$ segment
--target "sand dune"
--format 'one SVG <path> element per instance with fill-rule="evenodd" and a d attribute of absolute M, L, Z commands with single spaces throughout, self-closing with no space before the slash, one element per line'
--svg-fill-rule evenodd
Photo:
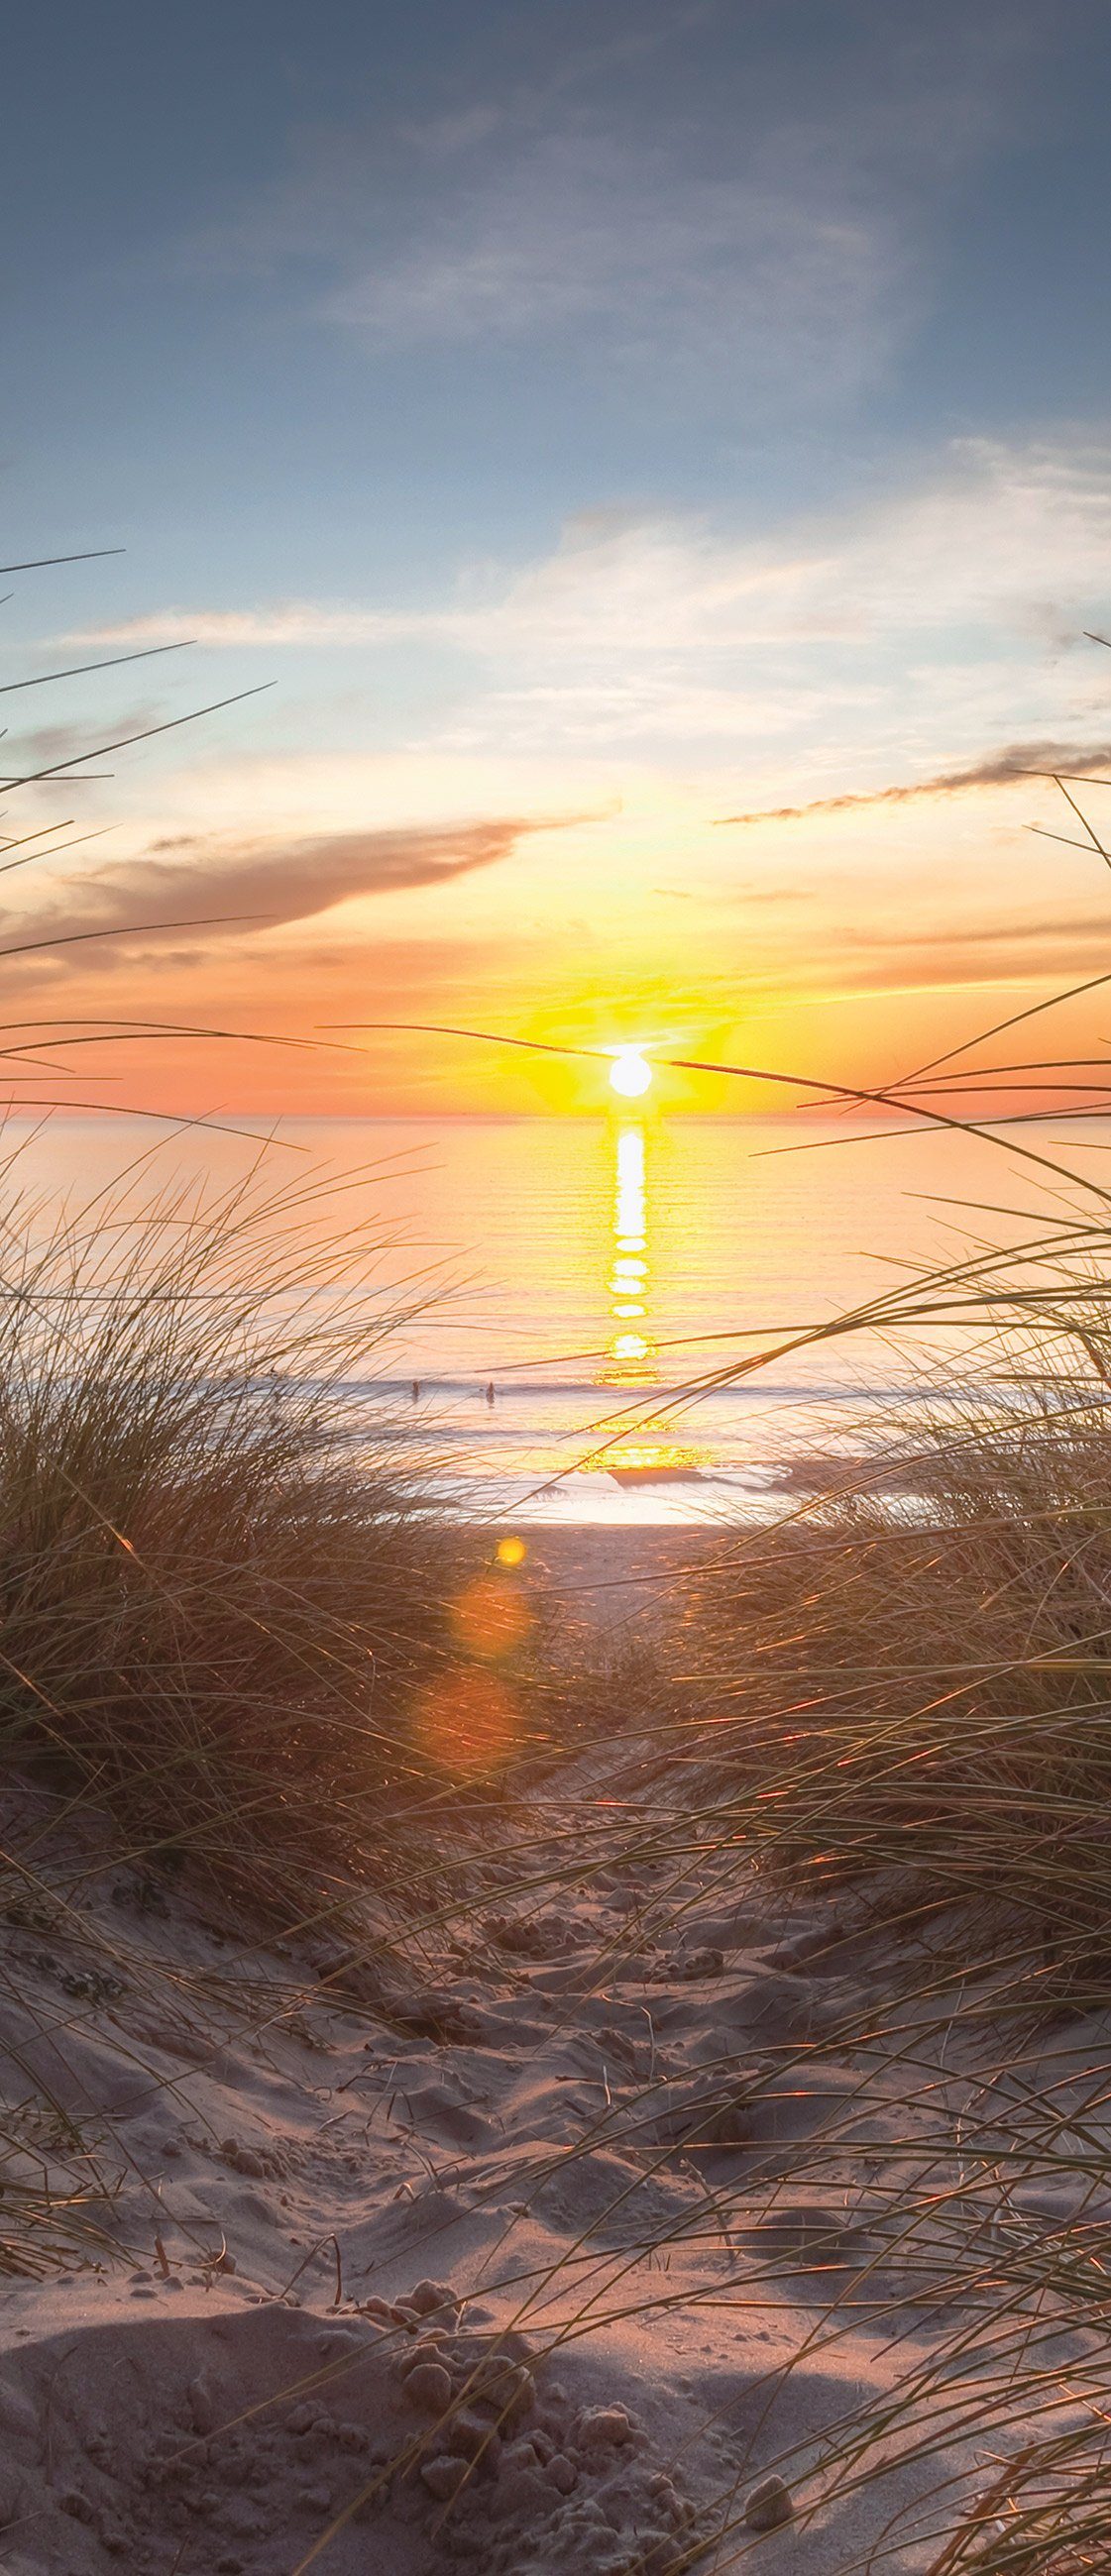
<path fill-rule="evenodd" d="M 1006 2215 L 982 2141 L 1017 2105 L 970 2064 L 936 2062 L 937 1995 L 921 2002 L 930 1944 L 907 1945 L 906 2009 L 877 2035 L 869 2014 L 893 1936 L 861 1900 L 772 1893 L 694 1820 L 697 1803 L 650 1732 L 579 1758 L 476 1830 L 466 1886 L 369 1966 L 329 1932 L 273 1946 L 243 1942 L 197 1890 L 99 1859 L 91 1825 L 72 1840 L 52 1898 L 6 1893 L 2 2090 L 33 2167 L 98 2185 L 105 2235 L 128 2252 L 9 2285 L 0 2335 L 0 2563 L 15 2576 L 87 2576 L 117 2565 L 143 2576 L 286 2576 L 317 2562 L 336 2576 L 426 2576 L 458 2565 L 499 2576 L 704 2576 L 757 2560 L 805 2576 L 930 2568 L 959 2505 L 984 2487 L 992 2433 L 965 2380 L 1016 2347 L 1009 2301 L 967 2257 Z M 966 2348 L 949 2418 L 902 2419 L 858 2472 L 852 2427 L 880 2420 L 956 2325 Z M 1059 2030 L 1045 2088 L 1092 2087 L 1093 2034 Z M 1064 2319 L 1051 2347 L 1082 2378 L 1095 2364 Z M 963 2159 L 967 2194 L 907 2227 Z M 1046 2365 L 1044 2317 L 1026 2366 Z"/>

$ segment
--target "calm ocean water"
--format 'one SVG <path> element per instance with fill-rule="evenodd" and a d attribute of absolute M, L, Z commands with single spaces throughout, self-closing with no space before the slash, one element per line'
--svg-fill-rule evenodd
<path fill-rule="evenodd" d="M 280 1131 L 292 1147 L 277 1177 L 320 1170 L 345 1187 L 345 1219 L 382 1241 L 376 1288 L 384 1310 L 399 1299 L 422 1309 L 375 1347 L 369 1369 L 346 1387 L 354 1438 L 386 1407 L 412 1457 L 483 1512 L 526 1519 L 680 1520 L 729 1510 L 765 1517 L 777 1498 L 790 1498 L 809 1461 L 852 1452 L 862 1418 L 905 1401 L 911 1376 L 908 1354 L 875 1335 L 776 1357 L 740 1384 L 690 1384 L 874 1295 L 919 1264 L 950 1259 L 974 1237 L 1016 1238 L 1021 1218 L 978 1219 L 975 1205 L 989 1200 L 1033 1213 L 1048 1204 L 1035 1183 L 977 1138 L 924 1134 L 845 1143 L 846 1127 L 796 1120 L 686 1119 L 663 1123 L 617 1114 L 599 1118 L 286 1121 Z M 129 1121 L 56 1121 L 34 1148 L 36 1185 L 78 1204 L 152 1141 Z M 246 1166 L 244 1146 L 195 1130 L 173 1136 L 155 1155 L 152 1179 L 210 1171 L 226 1179 Z M 1097 1172 L 1111 1122 L 1068 1135 L 1061 1150 L 1079 1168 Z"/>

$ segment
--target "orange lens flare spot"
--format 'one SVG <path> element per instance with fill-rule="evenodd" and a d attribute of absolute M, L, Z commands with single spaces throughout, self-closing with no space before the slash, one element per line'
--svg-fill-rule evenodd
<path fill-rule="evenodd" d="M 438 1680 L 423 1693 L 414 1712 L 414 1733 L 418 1749 L 431 1761 L 465 1779 L 497 1770 L 511 1757 L 521 1739 L 520 1713 L 512 1695 L 494 1674 L 472 1669 Z"/>
<path fill-rule="evenodd" d="M 509 1535 L 499 1540 L 496 1550 L 498 1564 L 513 1569 L 523 1563 L 527 1555 L 527 1545 L 519 1536 Z"/>
<path fill-rule="evenodd" d="M 526 1637 L 531 1626 L 531 1614 L 525 1596 L 494 1573 L 479 1577 L 454 1602 L 449 1613 L 454 1641 L 469 1654 L 486 1661 L 497 1661 L 513 1653 Z"/>

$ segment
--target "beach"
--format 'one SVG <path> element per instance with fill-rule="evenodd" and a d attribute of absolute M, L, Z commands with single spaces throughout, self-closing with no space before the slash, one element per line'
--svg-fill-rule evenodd
<path fill-rule="evenodd" d="M 809 1889 L 755 1867 L 726 1830 L 711 1745 L 681 1741 L 625 1661 L 620 1699 L 591 1742 L 422 1835 L 441 1863 L 336 1921 L 263 1938 L 192 1876 L 121 1856 L 88 1804 L 68 1822 L 41 1787 L 9 1785 L 6 1848 L 48 1858 L 6 1870 L 2 2085 L 30 2159 L 50 2176 L 60 2231 L 76 2189 L 100 2234 L 9 2283 L 0 2330 L 1 2553 L 12 2576 L 84 2576 L 123 2564 L 137 2576 L 290 2576 L 314 2564 L 344 2576 L 430 2576 L 457 2565 L 507 2576 L 709 2576 L 756 2562 L 822 2576 L 874 2565 L 924 2576 L 956 2522 L 991 2489 L 991 2421 L 1004 2371 L 1013 2432 L 1016 2372 L 1066 2371 L 1063 2425 L 1102 2369 L 1096 2337 L 1032 2296 L 1020 2337 L 1003 2256 L 1063 2222 L 1037 2190 L 1037 2099 L 1099 2126 L 1108 2030 L 1064 2021 L 999 2073 L 999 2034 L 945 1987 L 943 1922 L 902 1926 L 879 1886 Z M 659 1605 L 670 1537 L 655 1533 L 639 1563 L 628 1541 L 559 1533 L 543 1569 L 597 1643 L 625 1630 L 630 1598 Z M 942 2354 L 944 2396 L 927 2442 L 913 2396 Z M 1005 2190 L 995 2178 L 1027 2120 L 1029 2173 Z M 1078 2175 L 1073 2197 L 1096 2225 L 1091 2183 Z"/>
<path fill-rule="evenodd" d="M 696 1524 L 549 1523 L 528 1527 L 521 1573 L 526 1586 L 556 1619 L 558 1630 L 590 1653 L 613 1654 L 636 1642 L 644 1644 L 656 1636 L 686 1572 L 695 1570 L 714 1543 L 713 1536 Z M 516 1535 L 516 1524 L 508 1525 L 493 1538 Z"/>
<path fill-rule="evenodd" d="M 0 952 L 0 2576 L 1111 2576 L 1111 764 L 1111 389 L 1103 387 L 1109 10 L 1024 0 L 883 10 L 875 0 L 471 0 L 254 0 L 182 10 L 62 4 L 12 14 L 8 35 Z"/>

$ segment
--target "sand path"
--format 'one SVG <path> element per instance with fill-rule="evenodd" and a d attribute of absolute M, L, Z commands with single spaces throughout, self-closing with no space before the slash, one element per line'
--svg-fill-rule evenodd
<path fill-rule="evenodd" d="M 984 2088 L 975 2066 L 948 2063 L 935 2035 L 946 2008 L 929 1940 L 904 1943 L 906 2005 L 877 2035 L 872 2008 L 893 1938 L 864 1901 L 768 1894 L 705 1813 L 706 1784 L 677 1771 L 648 1733 L 586 1756 L 481 1827 L 464 1885 L 444 1886 L 440 1921 L 414 1919 L 386 1971 L 319 1935 L 307 1986 L 303 1950 L 249 1945 L 200 1897 L 75 1849 L 53 1897 L 8 1891 L 2 2021 L 7 2122 L 61 2195 L 79 2180 L 108 2194 L 101 2214 L 130 2259 L 7 2286 L 0 2337 L 0 2565 L 11 2576 L 287 2576 L 316 2563 L 333 2576 L 426 2576 L 458 2565 L 496 2576 L 680 2576 L 760 2563 L 801 2576 L 932 2566 L 960 2499 L 989 2485 L 1000 2448 L 974 2376 L 1016 2343 L 1010 2309 L 986 2293 L 978 2244 L 1007 2215 L 976 2141 L 1017 2112 L 1014 2074 Z M 965 2357 L 942 2373 L 953 2405 L 931 2450 L 913 2412 L 859 2472 L 853 2430 L 947 2351 L 958 2325 Z M 1046 2085 L 1089 2082 L 1093 2036 L 1062 2031 Z M 1086 2369 L 1087 2344 L 1044 2310 L 1034 2366 L 1051 2350 Z M 957 2200 L 906 2224 L 958 2181 Z"/>

